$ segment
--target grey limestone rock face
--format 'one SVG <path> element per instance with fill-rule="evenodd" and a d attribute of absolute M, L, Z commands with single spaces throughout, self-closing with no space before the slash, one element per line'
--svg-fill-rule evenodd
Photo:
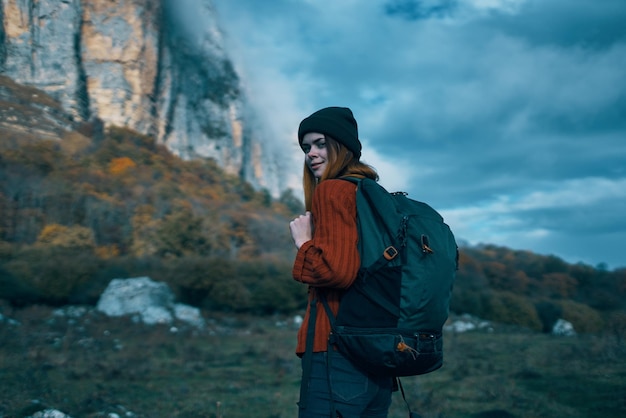
<path fill-rule="evenodd" d="M 229 173 L 239 175 L 252 184 L 277 193 L 282 181 L 274 169 L 277 160 L 259 138 L 251 134 L 254 130 L 247 121 L 247 103 L 241 91 L 241 82 L 223 46 L 222 35 L 211 0 L 199 0 L 184 3 L 193 7 L 182 8 L 176 0 L 6 0 L 0 3 L 0 72 L 21 84 L 37 87 L 59 101 L 76 123 L 99 119 L 107 126 L 123 126 L 152 137 L 182 159 L 211 158 Z"/>
<path fill-rule="evenodd" d="M 4 44 L 4 54 L 0 56 L 0 69 L 18 83 L 32 85 L 46 92 L 61 102 L 65 109 L 73 116 L 78 119 L 86 116 L 84 105 L 81 100 L 85 93 L 84 86 L 80 86 L 80 51 L 78 51 L 77 34 L 81 25 L 82 13 L 81 2 L 77 0 L 59 1 L 51 0 L 25 1 L 10 0 L 3 2 Z"/>

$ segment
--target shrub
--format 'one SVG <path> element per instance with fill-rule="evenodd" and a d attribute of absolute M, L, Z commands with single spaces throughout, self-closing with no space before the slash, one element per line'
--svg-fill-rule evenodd
<path fill-rule="evenodd" d="M 256 312 L 267 314 L 282 312 L 280 313 L 292 312 L 298 309 L 304 309 L 306 306 L 306 297 L 307 287 L 293 280 L 291 273 L 292 264 L 277 262 L 270 263 L 257 261 L 257 262 L 248 263 L 250 271 L 250 279 L 244 281 L 249 283 L 252 293 L 251 307 Z M 255 277 L 254 272 L 263 272 L 260 274 Z"/>
<path fill-rule="evenodd" d="M 119 157 L 112 159 L 109 163 L 109 173 L 113 175 L 120 175 L 124 173 L 131 168 L 136 167 L 136 163 L 130 158 L 126 157 Z"/>
<path fill-rule="evenodd" d="M 604 326 L 603 320 L 600 314 L 594 309 L 584 304 L 572 301 L 560 301 L 558 304 L 562 310 L 562 318 L 570 322 L 571 322 L 577 332 L 584 333 L 589 333 L 598 332 L 602 330 Z"/>
<path fill-rule="evenodd" d="M 226 280 L 234 276 L 234 265 L 227 261 L 219 259 L 208 259 L 201 257 L 191 256 L 171 260 L 168 264 L 163 280 L 169 284 L 181 302 L 197 306 L 201 306 L 206 304 L 206 299 L 213 291 L 216 283 Z"/>
<path fill-rule="evenodd" d="M 294 284 L 299 285 L 292 280 L 291 283 L 287 282 L 283 276 L 272 279 L 262 279 L 252 294 L 251 301 L 251 308 L 255 311 L 261 314 L 286 313 L 294 311 L 300 307 L 301 303 L 306 301 L 306 295 L 299 297 L 289 287 Z"/>
<path fill-rule="evenodd" d="M 91 249 L 95 247 L 95 240 L 93 232 L 90 228 L 77 225 L 71 226 L 67 226 L 56 224 L 50 224 L 45 226 L 38 236 L 37 241 L 37 245 L 45 245 L 79 249 L 80 248 L 84 248 Z"/>
<path fill-rule="evenodd" d="M 460 314 L 465 313 L 480 317 L 485 317 L 486 313 L 484 305 L 484 298 L 481 292 L 477 291 L 465 290 L 456 288 L 453 292 L 450 307 L 450 311 Z"/>
<path fill-rule="evenodd" d="M 207 308 L 227 311 L 240 312 L 250 311 L 251 305 L 251 292 L 243 283 L 233 278 L 226 277 L 220 281 L 215 283 L 210 292 L 204 300 L 204 306 Z"/>
<path fill-rule="evenodd" d="M 306 302 L 306 288 L 291 279 L 291 265 L 283 262 L 275 261 L 270 262 L 258 259 L 244 262 L 238 262 L 217 258 L 208 259 L 203 257 L 191 256 L 169 260 L 166 268 L 159 279 L 169 284 L 181 302 L 195 306 L 219 310 L 268 314 L 280 312 L 290 312 L 303 307 Z"/>
<path fill-rule="evenodd" d="M 0 298 L 4 299 L 14 306 L 23 306 L 37 302 L 40 294 L 30 286 L 26 285 L 23 281 L 19 280 L 11 273 L 0 266 Z"/>
<path fill-rule="evenodd" d="M 12 260 L 6 263 L 4 267 L 12 276 L 19 279 L 20 286 L 28 292 L 28 297 L 32 302 L 36 301 L 56 305 L 68 303 L 92 278 L 99 268 L 99 261 L 91 251 L 72 250 L 54 247 L 33 247 L 19 251 Z"/>
<path fill-rule="evenodd" d="M 494 321 L 522 326 L 537 330 L 542 330 L 542 324 L 535 308 L 529 299 L 509 292 L 495 292 L 489 292 L 484 294 L 486 311 L 487 315 L 486 318 Z"/>
<path fill-rule="evenodd" d="M 194 215 L 188 208 L 182 208 L 179 210 L 169 214 L 161 221 L 156 232 L 156 238 L 157 254 L 162 257 L 181 257 L 193 254 L 205 255 L 209 253 L 211 248 L 211 244 L 203 233 L 202 224 L 202 218 Z"/>

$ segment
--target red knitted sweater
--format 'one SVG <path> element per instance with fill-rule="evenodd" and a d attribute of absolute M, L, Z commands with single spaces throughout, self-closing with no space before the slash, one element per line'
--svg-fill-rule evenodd
<path fill-rule="evenodd" d="M 356 220 L 356 185 L 347 181 L 335 179 L 321 182 L 317 187 L 313 196 L 311 212 L 313 217 L 314 227 L 313 239 L 303 244 L 298 251 L 293 268 L 293 278 L 309 286 L 309 302 L 302 325 L 298 333 L 296 353 L 300 355 L 305 351 L 306 338 L 310 309 L 310 303 L 317 288 L 325 288 L 327 301 L 334 313 L 338 311 L 340 290 L 349 287 L 356 277 L 360 264 L 360 260 L 357 246 L 358 234 Z M 330 324 L 322 304 L 318 300 L 313 352 L 326 351 L 328 338 L 330 331 Z"/>

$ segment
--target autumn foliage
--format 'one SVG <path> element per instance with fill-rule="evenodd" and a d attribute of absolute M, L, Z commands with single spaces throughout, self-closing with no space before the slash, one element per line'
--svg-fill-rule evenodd
<path fill-rule="evenodd" d="M 287 224 L 291 218 L 302 211 L 302 203 L 290 189 L 275 199 L 265 190 L 256 190 L 240 178 L 226 173 L 212 160 L 182 161 L 149 138 L 126 129 L 111 127 L 98 136 L 89 134 L 99 130 L 83 127 L 82 132 L 70 132 L 62 141 L 40 140 L 4 132 L 0 146 L 0 296 L 15 305 L 42 303 L 57 305 L 69 303 L 93 304 L 111 279 L 144 275 L 170 284 L 182 301 L 209 309 L 256 313 L 299 312 L 304 308 L 306 288 L 290 279 L 294 251 Z M 546 331 L 561 317 L 573 322 L 577 330 L 594 333 L 616 324 L 625 310 L 626 269 L 610 271 L 581 264 L 569 264 L 558 258 L 487 245 L 461 249 L 458 276 L 453 293 L 452 310 L 458 313 L 469 313 L 483 318 Z"/>

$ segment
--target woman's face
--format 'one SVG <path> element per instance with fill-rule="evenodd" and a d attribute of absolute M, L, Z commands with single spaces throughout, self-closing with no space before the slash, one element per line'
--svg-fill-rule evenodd
<path fill-rule="evenodd" d="M 306 164 L 313 174 L 315 178 L 319 179 L 325 171 L 328 163 L 328 156 L 325 136 L 320 133 L 311 132 L 304 135 L 301 147 L 305 154 L 305 162 Z"/>

